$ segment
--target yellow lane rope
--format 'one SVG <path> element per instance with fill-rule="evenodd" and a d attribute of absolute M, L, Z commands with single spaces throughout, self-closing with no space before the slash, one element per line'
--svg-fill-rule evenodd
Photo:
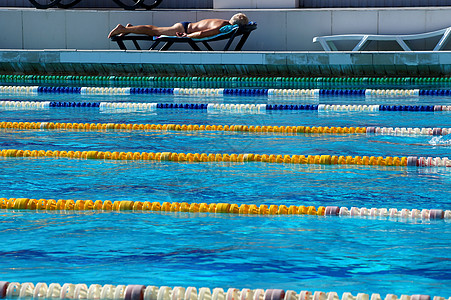
<path fill-rule="evenodd" d="M 293 205 L 269 205 L 263 204 L 259 205 L 253 204 L 211 203 L 164 202 L 136 201 L 113 201 L 108 200 L 104 201 L 99 200 L 95 201 L 91 200 L 38 199 L 22 198 L 0 198 L 0 209 L 24 209 L 28 210 L 67 211 L 148 211 L 171 212 L 210 213 L 215 213 L 273 215 L 297 215 L 338 216 L 367 217 L 365 216 L 377 217 L 381 217 L 423 219 L 451 219 L 451 210 L 431 209 L 403 209 L 399 210 L 395 208 L 370 208 L 372 209 L 352 207 L 351 208 L 334 206 L 319 206 L 317 209 L 315 206 Z"/>
<path fill-rule="evenodd" d="M 379 156 L 349 156 L 327 155 L 286 155 L 262 154 L 208 153 L 187 153 L 165 152 L 151 152 L 87 151 L 32 150 L 4 149 L 0 151 L 0 157 L 31 157 L 35 158 L 46 157 L 60 158 L 81 159 L 125 160 L 143 161 L 147 160 L 181 162 L 255 162 L 278 163 L 305 164 L 334 165 L 363 165 L 386 166 L 451 166 L 451 160 L 444 158 L 405 157 L 389 156 L 385 157 Z M 424 161 L 424 164 L 420 164 L 419 161 Z"/>
<path fill-rule="evenodd" d="M 69 130 L 92 131 L 123 130 L 157 130 L 180 131 L 224 131 L 247 132 L 281 133 L 290 134 L 319 133 L 339 134 L 360 133 L 366 133 L 367 127 L 336 127 L 314 126 L 252 126 L 244 125 L 213 125 L 171 124 L 131 124 L 109 123 L 70 123 L 48 122 L 0 122 L 0 128 L 7 129 L 36 130 L 36 129 L 57 130 Z"/>

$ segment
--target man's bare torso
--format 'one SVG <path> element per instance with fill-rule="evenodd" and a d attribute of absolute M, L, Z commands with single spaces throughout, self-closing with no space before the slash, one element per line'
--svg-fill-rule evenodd
<path fill-rule="evenodd" d="M 219 28 L 226 25 L 230 25 L 230 24 L 228 20 L 214 19 L 205 19 L 200 21 L 192 23 L 189 24 L 187 33 L 202 31 L 208 30 L 211 29 Z"/>

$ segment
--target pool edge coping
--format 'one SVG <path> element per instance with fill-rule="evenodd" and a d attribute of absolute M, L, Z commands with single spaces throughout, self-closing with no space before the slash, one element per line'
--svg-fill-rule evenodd
<path fill-rule="evenodd" d="M 215 51 L 172 51 L 100 50 L 54 49 L 30 50 L 0 49 L 0 74 L 91 75 L 112 76 L 110 75 L 153 76 L 337 76 L 341 77 L 350 76 L 358 77 L 365 76 L 448 76 L 451 72 L 451 51 L 398 51 L 376 52 L 369 51 L 355 52 L 348 51 L 338 52 L 310 51 L 239 51 L 235 52 Z"/>

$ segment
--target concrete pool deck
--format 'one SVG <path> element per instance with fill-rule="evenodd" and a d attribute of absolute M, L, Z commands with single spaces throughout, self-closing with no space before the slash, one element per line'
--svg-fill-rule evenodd
<path fill-rule="evenodd" d="M 164 10 L 140 11 L 76 9 L 68 10 L 57 9 L 39 10 L 28 8 L 0 8 L 0 26 L 12 29 L 0 37 L 0 74 L 80 75 L 155 76 L 449 76 L 451 69 L 451 51 L 411 51 L 380 51 L 384 46 L 376 44 L 372 51 L 358 52 L 324 52 L 319 45 L 312 42 L 313 36 L 348 33 L 404 34 L 425 32 L 450 26 L 451 7 L 430 7 L 421 8 L 316 9 L 241 10 L 257 22 L 259 28 L 251 34 L 242 51 L 237 52 L 209 51 L 195 52 L 181 46 L 172 51 L 160 52 L 156 51 L 118 50 L 117 45 L 106 38 L 107 32 L 118 23 L 132 22 L 136 24 L 171 24 L 184 19 L 195 20 L 211 17 L 227 18 L 238 11 L 229 9 L 201 10 Z M 415 46 L 420 49 L 428 49 L 435 41 L 418 41 Z"/>

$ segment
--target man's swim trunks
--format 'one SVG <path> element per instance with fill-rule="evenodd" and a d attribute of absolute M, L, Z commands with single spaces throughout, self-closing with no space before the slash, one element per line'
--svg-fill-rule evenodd
<path fill-rule="evenodd" d="M 180 22 L 182 25 L 186 34 L 188 34 L 188 25 L 192 22 Z"/>

